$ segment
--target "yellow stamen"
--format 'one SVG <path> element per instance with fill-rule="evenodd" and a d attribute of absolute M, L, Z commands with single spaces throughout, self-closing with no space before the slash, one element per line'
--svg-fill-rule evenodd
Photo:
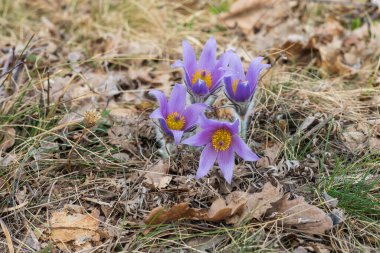
<path fill-rule="evenodd" d="M 239 82 L 240 81 L 236 79 L 236 80 L 233 81 L 232 88 L 234 94 L 236 94 L 237 88 Z"/>
<path fill-rule="evenodd" d="M 206 84 L 206 86 L 210 89 L 211 89 L 212 83 L 212 77 L 210 72 L 206 70 L 204 70 L 200 69 L 202 70 L 197 70 L 194 74 L 192 80 L 192 85 L 194 85 L 199 79 L 203 80 Z"/>
<path fill-rule="evenodd" d="M 172 130 L 182 130 L 185 124 L 185 117 L 180 115 L 176 112 L 173 112 L 168 115 L 166 121 L 168 128 Z"/>
<path fill-rule="evenodd" d="M 230 147 L 232 139 L 232 136 L 229 130 L 225 129 L 219 129 L 215 131 L 212 136 L 212 142 L 213 148 L 217 151 L 224 151 L 228 149 Z"/>

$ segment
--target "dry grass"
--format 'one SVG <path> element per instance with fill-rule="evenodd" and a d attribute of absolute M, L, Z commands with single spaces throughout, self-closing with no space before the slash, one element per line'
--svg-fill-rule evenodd
<path fill-rule="evenodd" d="M 326 245 L 331 252 L 376 252 L 380 247 L 379 206 L 379 150 L 351 150 L 342 138 L 342 130 L 379 118 L 379 88 L 369 86 L 360 78 L 351 82 L 341 76 L 317 78 L 304 68 L 285 65 L 278 61 L 272 70 L 264 76 L 251 126 L 249 142 L 261 154 L 265 148 L 265 144 L 277 141 L 283 144 L 276 170 L 256 169 L 253 164 L 242 164 L 243 172 L 232 186 L 224 184 L 216 170 L 207 180 L 196 181 L 190 177 L 196 172 L 199 151 L 190 152 L 181 147 L 170 160 L 170 173 L 173 177 L 172 185 L 161 191 L 144 186 L 142 172 L 160 159 L 154 138 L 154 129 L 148 117 L 154 103 L 145 94 L 148 89 L 157 86 L 167 91 L 171 88 L 168 83 L 151 83 L 153 79 L 169 73 L 171 83 L 181 80 L 179 74 L 166 67 L 181 54 L 180 43 L 185 37 L 199 49 L 211 33 L 217 38 L 221 48 L 232 46 L 248 54 L 256 49 L 248 42 L 237 35 L 235 30 L 229 30 L 217 25 L 217 17 L 210 11 L 224 7 L 219 3 L 206 3 L 194 1 L 44 1 L 3 0 L 0 4 L 0 48 L 7 52 L 1 55 L 0 62 L 4 63 L 9 55 L 9 49 L 15 46 L 17 51 L 25 48 L 26 60 L 22 74 L 15 84 L 8 80 L 3 85 L 10 94 L 0 100 L 0 134 L 11 128 L 16 130 L 15 144 L 5 152 L 0 150 L 0 219 L 2 227 L 0 251 L 8 251 L 12 245 L 16 252 L 37 252 L 33 243 L 40 242 L 39 247 L 46 250 L 54 248 L 46 237 L 50 229 L 49 222 L 52 212 L 59 210 L 66 204 L 81 205 L 88 213 L 94 207 L 102 211 L 100 225 L 109 235 L 88 252 L 106 252 L 123 251 L 146 252 L 163 250 L 197 252 L 268 252 L 291 251 L 299 245 Z M 169 206 L 186 200 L 194 207 L 207 208 L 214 198 L 236 189 L 256 191 L 267 181 L 281 183 L 286 191 L 305 196 L 309 202 L 330 212 L 322 193 L 325 189 L 331 196 L 338 197 L 346 219 L 326 235 L 313 237 L 281 226 L 281 219 L 252 222 L 239 227 L 232 227 L 223 223 L 209 223 L 198 221 L 186 221 L 160 226 L 154 230 L 141 223 L 150 210 L 159 205 Z M 119 94 L 102 93 L 94 83 L 123 73 L 122 82 L 117 83 L 120 90 Z M 97 109 L 102 115 L 95 127 L 87 128 L 81 122 L 86 109 Z M 308 116 L 313 116 L 319 121 L 299 134 L 297 130 Z M 373 68 L 379 63 L 374 61 L 358 75 L 374 75 Z M 300 167 L 280 167 L 287 160 L 299 160 Z M 121 115 L 111 113 L 114 108 L 125 109 Z M 100 74 L 93 79 L 89 79 L 89 73 Z M 126 159 L 115 155 L 121 153 L 128 154 Z M 68 115 L 78 120 L 65 120 Z M 271 58 L 269 50 L 262 53 Z M 112 138 L 111 130 L 117 133 Z"/>

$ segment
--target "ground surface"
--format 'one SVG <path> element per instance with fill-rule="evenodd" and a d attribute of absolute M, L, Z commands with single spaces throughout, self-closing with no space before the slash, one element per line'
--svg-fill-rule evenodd
<path fill-rule="evenodd" d="M 257 0 L 232 2 L 228 1 L 101 1 L 5 0 L 0 3 L 0 70 L 0 252 L 155 252 L 159 251 L 188 252 L 379 252 L 380 243 L 380 185 L 380 74 L 380 13 L 374 1 L 315 1 Z M 181 81 L 182 73 L 169 67 L 175 60 L 181 58 L 181 40 L 187 39 L 199 54 L 202 44 L 212 35 L 217 39 L 220 53 L 229 48 L 238 51 L 247 65 L 251 58 L 260 55 L 273 67 L 262 76 L 249 128 L 248 145 L 263 158 L 252 164 L 238 159 L 232 185 L 226 184 L 216 165 L 206 178 L 198 181 L 194 179 L 201 150 L 179 146 L 166 162 L 160 157 L 154 125 L 148 116 L 157 104 L 146 94 L 152 87 L 169 93 L 173 84 Z M 223 98 L 216 100 L 214 117 L 231 119 L 231 109 L 219 109 L 229 102 Z M 96 116 L 92 111 L 97 111 L 101 117 L 93 127 L 90 121 Z"/>

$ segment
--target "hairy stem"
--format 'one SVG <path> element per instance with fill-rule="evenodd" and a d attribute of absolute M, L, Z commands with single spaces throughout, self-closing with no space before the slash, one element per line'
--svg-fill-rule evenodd
<path fill-rule="evenodd" d="M 250 117 L 249 118 L 250 113 L 254 106 L 254 104 L 253 99 L 248 103 L 239 105 L 235 105 L 235 110 L 240 120 L 240 134 L 241 138 L 245 141 L 247 141 L 247 135 L 249 119 Z"/>
<path fill-rule="evenodd" d="M 164 159 L 168 159 L 170 155 L 168 151 L 166 141 L 164 137 L 158 124 L 160 123 L 156 124 L 154 124 L 155 128 L 155 133 L 156 141 L 158 142 L 160 149 L 159 147 L 159 152 L 162 158 Z"/>
<path fill-rule="evenodd" d="M 248 127 L 249 115 L 247 112 L 245 115 L 239 115 L 240 121 L 240 134 L 241 138 L 245 141 L 247 140 L 247 131 Z"/>

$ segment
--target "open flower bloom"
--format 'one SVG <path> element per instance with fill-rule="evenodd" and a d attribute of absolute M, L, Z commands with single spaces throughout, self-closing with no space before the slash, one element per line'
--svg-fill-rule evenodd
<path fill-rule="evenodd" d="M 246 76 L 245 74 L 242 63 L 239 56 L 233 53 L 230 58 L 229 69 L 226 74 L 224 78 L 225 88 L 225 92 L 230 101 L 236 104 L 250 103 L 255 92 L 257 87 L 258 81 L 261 71 L 271 66 L 268 64 L 262 64 L 263 57 L 258 57 L 252 60 L 248 69 Z"/>
<path fill-rule="evenodd" d="M 220 87 L 223 78 L 224 70 L 228 64 L 229 58 L 231 51 L 224 53 L 218 61 L 216 56 L 217 44 L 214 38 L 212 36 L 206 43 L 200 56 L 198 62 L 197 62 L 194 50 L 190 44 L 185 39 L 182 44 L 183 48 L 183 61 L 177 60 L 171 67 L 183 67 L 185 77 L 184 79 L 190 94 L 191 94 L 194 102 L 203 102 Z"/>
<path fill-rule="evenodd" d="M 246 161 L 256 161 L 260 158 L 254 153 L 253 153 L 243 140 L 238 136 L 239 128 L 239 120 L 237 120 L 233 123 L 224 122 L 208 119 L 204 116 L 200 116 L 199 125 L 201 129 L 197 134 L 183 141 L 184 144 L 196 146 L 205 146 L 202 152 L 196 177 L 198 179 L 205 176 L 213 166 L 216 160 L 227 182 L 231 183 L 233 174 L 234 164 L 234 154 L 235 152 Z"/>
<path fill-rule="evenodd" d="M 150 94 L 156 97 L 160 105 L 160 107 L 151 113 L 150 118 L 159 119 L 160 124 L 165 133 L 174 137 L 175 144 L 179 144 L 183 134 L 185 131 L 189 131 L 197 123 L 198 117 L 207 107 L 205 104 L 192 104 L 186 108 L 186 88 L 180 84 L 176 84 L 172 91 L 169 101 L 168 102 L 165 96 L 161 91 L 155 90 L 150 91 L 149 95 Z"/>

